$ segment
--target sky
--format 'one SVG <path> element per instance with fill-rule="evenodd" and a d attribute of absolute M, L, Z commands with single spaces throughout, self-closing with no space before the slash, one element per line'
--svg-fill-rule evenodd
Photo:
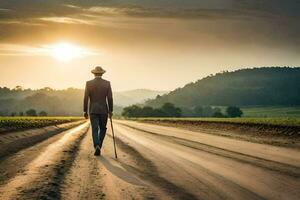
<path fill-rule="evenodd" d="M 92 79 L 91 69 L 98 65 L 102 66 L 107 71 L 103 78 L 110 80 L 114 90 L 120 91 L 141 88 L 160 90 L 172 90 L 211 74 L 227 70 L 232 71 L 240 68 L 270 66 L 300 66 L 300 11 L 300 0 L 294 0 L 154 0 L 42 0 L 0 0 L 0 86 L 14 87 L 19 84 L 25 88 L 41 88 L 47 86 L 58 89 L 72 87 L 83 88 L 86 80 Z"/>

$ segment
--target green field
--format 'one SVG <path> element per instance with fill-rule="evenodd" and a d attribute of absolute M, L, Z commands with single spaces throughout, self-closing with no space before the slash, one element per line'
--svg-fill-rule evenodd
<path fill-rule="evenodd" d="M 244 114 L 244 117 L 300 117 L 300 106 L 292 106 L 288 107 L 276 106 L 251 106 L 247 107 L 243 107 L 241 108 Z"/>
<path fill-rule="evenodd" d="M 259 118 L 263 117 L 264 118 L 271 118 L 275 117 L 280 118 L 282 117 L 287 118 L 300 117 L 300 106 L 244 106 L 240 107 L 243 112 L 243 117 Z M 218 107 L 223 111 L 221 112 L 226 113 L 226 109 L 227 107 L 220 106 L 216 106 L 214 107 Z"/>
<path fill-rule="evenodd" d="M 72 122 L 84 119 L 81 117 L 0 117 L 0 132 L 9 131 L 21 130 L 33 128 L 39 128 L 47 126 L 56 125 L 64 123 Z"/>
<path fill-rule="evenodd" d="M 141 121 L 189 121 L 196 122 L 194 121 L 205 122 L 214 122 L 227 123 L 248 124 L 258 124 L 265 125 L 286 126 L 300 126 L 300 118 L 134 118 L 134 120 Z"/>

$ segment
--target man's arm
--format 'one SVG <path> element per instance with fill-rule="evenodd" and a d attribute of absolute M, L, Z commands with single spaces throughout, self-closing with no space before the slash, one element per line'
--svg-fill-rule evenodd
<path fill-rule="evenodd" d="M 110 83 L 109 82 L 108 94 L 107 95 L 107 99 L 109 112 L 111 115 L 113 111 L 113 98 L 112 91 Z"/>
<path fill-rule="evenodd" d="M 85 118 L 87 118 L 88 106 L 89 95 L 87 83 L 86 82 L 84 97 L 83 107 L 84 113 Z"/>

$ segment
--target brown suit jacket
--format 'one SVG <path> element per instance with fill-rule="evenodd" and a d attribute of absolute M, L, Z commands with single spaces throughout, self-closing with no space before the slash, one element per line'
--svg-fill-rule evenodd
<path fill-rule="evenodd" d="M 110 82 L 99 77 L 97 77 L 94 79 L 86 82 L 86 85 L 84 99 L 84 112 L 88 112 L 88 110 L 90 114 L 106 114 L 109 112 L 113 112 L 113 102 L 112 91 L 111 87 Z M 89 104 L 89 111 L 88 108 L 88 102 Z"/>

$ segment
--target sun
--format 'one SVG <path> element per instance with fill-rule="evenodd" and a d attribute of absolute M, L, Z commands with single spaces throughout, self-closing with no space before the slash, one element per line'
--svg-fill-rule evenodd
<path fill-rule="evenodd" d="M 79 47 L 75 45 L 66 42 L 63 42 L 52 45 L 50 48 L 50 53 L 52 57 L 59 61 L 66 62 L 73 60 L 74 58 L 78 58 L 82 56 L 83 56 L 84 53 L 82 49 Z"/>

